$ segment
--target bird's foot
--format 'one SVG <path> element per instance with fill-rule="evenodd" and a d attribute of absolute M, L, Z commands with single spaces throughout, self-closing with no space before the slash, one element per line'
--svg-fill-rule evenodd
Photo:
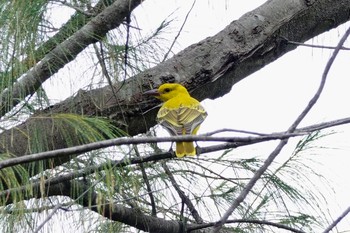
<path fill-rule="evenodd" d="M 202 152 L 202 148 L 197 145 L 196 146 L 196 155 L 199 156 L 200 156 L 201 152 Z"/>
<path fill-rule="evenodd" d="M 172 157 L 176 157 L 176 154 L 172 147 L 173 146 L 171 146 L 168 151 L 168 153 L 170 153 L 174 156 Z"/>

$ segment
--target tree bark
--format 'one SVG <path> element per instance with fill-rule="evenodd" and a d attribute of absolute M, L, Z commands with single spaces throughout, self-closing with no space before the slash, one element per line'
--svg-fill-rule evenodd
<path fill-rule="evenodd" d="M 100 13 L 108 6 L 112 4 L 115 0 L 106 1 L 104 0 L 100 0 L 94 7 L 86 12 L 86 14 L 76 11 L 71 17 L 60 29 L 56 34 L 46 41 L 45 41 L 38 46 L 33 53 L 29 55 L 19 63 L 14 63 L 10 71 L 6 72 L 0 74 L 0 79 L 14 82 L 40 61 L 59 44 L 66 40 L 82 27 L 88 22 L 95 16 Z M 8 110 L 12 108 L 12 106 L 8 106 Z"/>
<path fill-rule="evenodd" d="M 0 116 L 3 116 L 27 96 L 33 94 L 42 84 L 46 80 L 71 61 L 89 45 L 101 40 L 107 33 L 109 31 L 119 26 L 132 10 L 140 4 L 141 0 L 119 0 L 103 10 L 100 14 L 93 18 L 76 32 L 54 48 L 47 54 L 30 70 L 10 88 L 4 90 L 0 95 Z"/>
<path fill-rule="evenodd" d="M 213 37 L 209 37 L 185 49 L 170 59 L 127 80 L 123 84 L 115 83 L 114 88 L 118 91 L 115 96 L 109 86 L 89 91 L 81 91 L 75 96 L 67 99 L 43 111 L 37 113 L 37 115 L 48 115 L 57 113 L 68 112 L 90 116 L 102 116 L 112 120 L 116 126 L 124 129 L 131 135 L 143 133 L 156 124 L 155 119 L 157 101 L 148 99 L 142 96 L 142 92 L 156 87 L 163 82 L 178 82 L 184 84 L 190 91 L 193 96 L 200 100 L 207 98 L 215 99 L 229 92 L 234 84 L 290 51 L 296 48 L 295 44 L 287 43 L 289 41 L 303 42 L 340 25 L 349 20 L 350 0 L 320 0 L 316 1 L 304 0 L 270 0 L 261 6 L 239 18 Z M 35 126 L 42 123 L 42 120 L 32 116 L 24 123 L 0 134 L 0 152 L 8 152 L 16 156 L 21 156 L 29 152 L 28 136 Z M 55 128 L 51 120 L 44 120 L 42 126 L 42 132 L 50 143 L 47 150 L 64 148 L 68 146 L 63 137 L 57 136 L 60 129 Z M 45 70 L 34 67 L 36 77 L 42 81 L 50 76 Z M 32 93 L 42 82 L 35 82 L 35 84 L 25 85 L 22 89 L 29 90 L 28 94 Z M 58 161 L 47 165 L 56 166 L 68 161 L 71 157 L 63 157 Z M 100 24 L 100 30 L 105 33 L 112 28 L 109 24 Z M 72 46 L 66 41 L 58 46 L 63 51 L 70 51 L 64 46 Z M 47 67 L 51 67 L 56 59 L 51 61 L 44 58 Z M 74 54 L 69 55 L 72 60 L 83 48 L 78 48 Z M 77 38 L 76 44 L 89 44 Z M 132 1 L 135 7 L 139 1 Z M 93 38 L 89 43 L 95 42 L 97 38 Z M 29 72 L 27 75 L 34 75 Z"/>

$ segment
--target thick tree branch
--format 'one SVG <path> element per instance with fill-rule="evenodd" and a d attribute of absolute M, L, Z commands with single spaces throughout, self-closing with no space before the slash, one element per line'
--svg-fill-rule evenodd
<path fill-rule="evenodd" d="M 107 32 L 119 26 L 130 12 L 141 3 L 141 0 L 120 0 L 115 2 L 110 6 L 106 8 L 89 22 L 67 39 L 53 49 L 35 66 L 30 70 L 19 80 L 15 83 L 11 89 L 5 89 L 0 96 L 0 116 L 2 116 L 8 112 L 12 107 L 16 105 L 27 96 L 33 94 L 42 84 L 46 80 L 72 60 L 89 45 L 96 42 L 106 35 Z"/>
<path fill-rule="evenodd" d="M 25 58 L 19 63 L 13 63 L 11 70 L 3 74 L 5 76 L 0 76 L 1 79 L 10 79 L 14 81 L 16 80 L 24 74 L 41 60 L 51 51 L 59 44 L 63 42 L 77 31 L 82 27 L 94 16 L 100 13 L 106 7 L 111 4 L 116 0 L 110 1 L 100 0 L 94 7 L 87 12 L 78 11 L 72 15 L 70 19 L 62 26 L 58 32 L 49 39 L 38 46 L 29 56 Z M 9 110 L 13 106 L 8 106 Z"/>

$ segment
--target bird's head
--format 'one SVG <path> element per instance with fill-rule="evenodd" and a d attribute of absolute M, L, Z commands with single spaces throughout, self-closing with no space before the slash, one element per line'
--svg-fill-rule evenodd
<path fill-rule="evenodd" d="M 183 86 L 181 84 L 173 83 L 164 83 L 166 84 L 162 84 L 158 89 L 154 89 L 146 92 L 143 94 L 150 95 L 151 95 L 165 102 L 166 101 L 173 98 L 178 95 L 185 94 L 185 95 L 189 95 L 187 89 Z"/>

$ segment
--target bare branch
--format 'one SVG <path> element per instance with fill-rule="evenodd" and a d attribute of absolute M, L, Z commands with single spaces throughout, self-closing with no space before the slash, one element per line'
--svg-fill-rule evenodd
<path fill-rule="evenodd" d="M 292 132 L 296 129 L 300 122 L 304 119 L 307 114 L 318 100 L 322 92 L 326 82 L 328 73 L 336 58 L 340 50 L 347 39 L 350 33 L 350 28 L 348 28 L 348 29 L 340 40 L 331 57 L 327 63 L 323 73 L 322 75 L 321 82 L 317 91 L 304 110 L 290 127 L 287 132 Z"/>
<path fill-rule="evenodd" d="M 21 156 L 22 157 L 13 158 L 0 161 L 0 169 L 11 166 L 19 164 L 31 162 L 39 160 L 55 158 L 61 156 L 67 155 L 71 155 L 83 153 L 93 150 L 105 148 L 112 146 L 136 144 L 147 143 L 166 142 L 187 141 L 222 141 L 234 143 L 236 147 L 266 141 L 286 138 L 305 135 L 307 133 L 293 133 L 287 134 L 283 133 L 281 134 L 273 134 L 265 136 L 255 137 L 217 137 L 188 135 L 184 136 L 162 137 L 151 137 L 129 138 L 119 138 L 106 140 L 68 148 L 55 150 L 33 154 Z"/>
<path fill-rule="evenodd" d="M 244 130 L 233 129 L 223 128 L 224 129 L 220 129 L 207 133 L 206 133 L 202 135 L 211 136 L 215 134 L 226 132 L 233 132 L 245 134 L 249 134 L 261 136 L 265 136 L 269 134 L 256 132 Z"/>
<path fill-rule="evenodd" d="M 331 231 L 344 217 L 350 213 L 350 207 L 348 207 L 336 220 L 323 231 L 323 233 L 327 233 Z"/>
<path fill-rule="evenodd" d="M 161 142 L 192 141 L 224 141 L 229 143 L 203 148 L 199 148 L 199 153 L 206 153 L 231 148 L 235 148 L 256 143 L 272 140 L 284 139 L 292 137 L 301 136 L 305 135 L 313 131 L 320 130 L 350 123 L 350 117 L 313 125 L 297 129 L 292 133 L 280 132 L 269 134 L 264 134 L 241 130 L 227 129 L 219 130 L 202 135 L 196 135 L 198 136 L 191 135 L 171 137 L 151 137 L 129 138 L 119 138 L 106 140 L 73 147 L 32 154 L 0 161 L 0 169 L 11 166 L 46 159 L 55 158 L 61 156 L 65 156 L 84 153 L 93 150 L 105 148 L 113 146 L 132 144 L 152 143 Z M 205 135 L 212 135 L 219 132 L 231 132 L 229 131 L 235 132 L 250 133 L 248 134 L 262 135 L 255 137 L 211 137 Z"/>
<path fill-rule="evenodd" d="M 167 52 L 164 56 L 163 60 L 161 61 L 165 61 L 168 57 L 168 56 L 177 40 L 181 33 L 187 21 L 188 17 L 192 10 L 196 2 L 196 0 L 194 0 L 192 4 L 192 5 L 187 13 L 183 22 L 180 28 L 171 45 Z"/>
<path fill-rule="evenodd" d="M 227 220 L 226 224 L 227 223 L 246 223 L 264 225 L 271 226 L 282 229 L 287 230 L 291 232 L 300 233 L 305 233 L 305 232 L 288 226 L 278 223 L 276 223 L 268 221 L 261 220 L 247 219 L 236 219 L 234 220 Z M 202 224 L 196 225 L 194 224 L 187 227 L 187 228 L 190 232 L 193 230 L 201 229 L 210 227 L 215 225 L 215 223 L 204 223 L 206 224 Z"/>
<path fill-rule="evenodd" d="M 263 165 L 259 168 L 251 179 L 242 191 L 234 201 L 229 208 L 225 213 L 215 225 L 212 230 L 212 233 L 217 233 L 227 221 L 229 217 L 233 212 L 248 195 L 251 190 L 256 183 L 271 164 L 283 148 L 287 143 L 289 139 L 283 139 L 277 146 L 274 150 L 268 157 L 265 161 Z M 323 73 L 319 87 L 315 94 L 311 99 L 306 107 L 298 117 L 289 128 L 286 133 L 294 132 L 299 123 L 301 122 L 317 101 L 321 94 L 326 82 L 328 73 L 331 67 L 341 48 L 348 37 L 350 33 L 350 27 L 348 29 L 340 40 L 338 44 L 331 57 L 327 63 L 325 69 Z"/>
<path fill-rule="evenodd" d="M 39 224 L 33 232 L 34 233 L 38 233 L 42 228 L 55 214 L 55 213 L 64 205 L 60 203 L 58 204 L 52 209 L 50 214 Z"/>
<path fill-rule="evenodd" d="M 320 45 L 309 44 L 303 43 L 292 41 L 289 40 L 283 37 L 281 37 L 287 41 L 287 43 L 300 46 L 313 48 L 328 49 L 334 50 L 337 47 L 332 46 Z M 350 50 L 350 48 L 342 46 L 340 49 L 341 50 Z"/>
<path fill-rule="evenodd" d="M 156 211 L 156 203 L 153 194 L 150 182 L 149 181 L 148 176 L 145 170 L 143 163 L 141 163 L 139 164 L 143 179 L 146 185 L 146 189 L 149 194 L 150 204 L 151 202 L 151 214 L 152 216 L 156 216 L 157 212 Z M 140 158 L 141 158 L 141 156 L 136 145 L 133 145 L 133 148 L 137 157 Z"/>
<path fill-rule="evenodd" d="M 82 8 L 75 6 L 64 0 L 64 1 L 55 0 L 55 2 L 61 3 L 63 5 L 73 9 L 78 12 L 89 17 L 95 16 L 95 14 L 90 12 L 86 11 Z"/>
<path fill-rule="evenodd" d="M 165 162 L 161 162 L 162 166 L 165 172 L 168 176 L 170 180 L 170 181 L 178 194 L 184 204 L 188 207 L 190 212 L 197 223 L 199 224 L 204 222 L 203 220 L 196 209 L 191 201 L 188 196 L 187 197 L 183 191 L 182 191 L 180 187 L 177 183 L 169 168 L 168 167 Z"/>

